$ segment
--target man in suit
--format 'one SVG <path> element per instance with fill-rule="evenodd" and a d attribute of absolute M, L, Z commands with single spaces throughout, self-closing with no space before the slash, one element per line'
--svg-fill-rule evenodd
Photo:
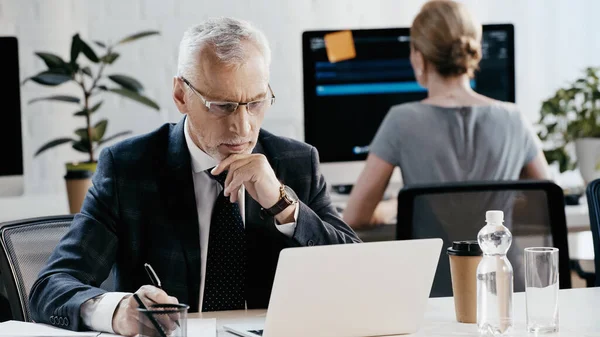
<path fill-rule="evenodd" d="M 274 94 L 269 83 L 270 50 L 264 35 L 248 23 L 233 19 L 221 18 L 209 20 L 188 30 L 181 41 L 178 75 L 173 79 L 173 99 L 179 111 L 185 115 L 178 124 L 167 124 L 148 134 L 126 140 L 102 151 L 93 182 L 80 213 L 76 215 L 68 232 L 58 245 L 31 290 L 30 305 L 33 320 L 74 330 L 89 329 L 134 336 L 138 331 L 138 306 L 131 294 L 135 291 L 147 306 L 155 303 L 186 303 L 192 311 L 212 311 L 267 307 L 279 253 L 283 248 L 360 242 L 356 235 L 342 220 L 331 204 L 325 181 L 319 170 L 317 150 L 307 144 L 274 135 L 260 129 L 265 114 L 274 102 Z M 162 283 L 161 289 L 152 286 L 143 264 L 151 264 Z M 112 270 L 117 292 L 107 292 L 99 287 Z"/>

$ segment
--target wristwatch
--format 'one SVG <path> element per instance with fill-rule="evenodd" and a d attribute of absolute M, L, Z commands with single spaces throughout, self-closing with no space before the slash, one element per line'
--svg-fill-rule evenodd
<path fill-rule="evenodd" d="M 284 210 L 289 206 L 298 202 L 298 198 L 294 191 L 289 187 L 283 184 L 280 187 L 280 198 L 278 202 L 273 206 L 266 209 L 261 207 L 261 211 L 265 214 L 269 216 L 274 216 L 278 214 Z"/>

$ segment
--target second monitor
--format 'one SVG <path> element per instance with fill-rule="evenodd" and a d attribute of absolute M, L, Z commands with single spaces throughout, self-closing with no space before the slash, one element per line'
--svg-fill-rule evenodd
<path fill-rule="evenodd" d="M 410 62 L 410 28 L 391 28 L 387 29 L 366 29 L 352 30 L 356 53 L 355 59 L 333 63 L 328 60 L 324 38 L 325 34 L 335 31 L 308 31 L 303 33 L 304 111 L 304 140 L 318 149 L 323 171 L 328 181 L 334 184 L 353 184 L 358 174 L 350 165 L 339 165 L 359 163 L 366 159 L 370 144 L 378 128 L 391 106 L 403 103 L 422 100 L 427 97 L 427 91 L 417 83 Z M 495 99 L 510 102 L 515 102 L 514 39 L 514 28 L 512 24 L 483 25 L 482 46 L 482 58 L 479 69 L 471 83 L 475 91 Z"/>

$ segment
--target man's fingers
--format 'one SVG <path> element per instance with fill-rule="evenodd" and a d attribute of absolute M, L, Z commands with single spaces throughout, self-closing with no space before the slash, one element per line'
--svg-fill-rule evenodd
<path fill-rule="evenodd" d="M 175 320 L 172 320 L 168 314 L 166 314 L 154 313 L 153 316 L 158 322 L 161 326 L 165 332 L 170 332 L 174 331 L 177 327 L 174 321 Z"/>
<path fill-rule="evenodd" d="M 229 171 L 227 175 L 226 179 L 224 183 L 224 186 L 228 186 L 228 185 L 231 181 L 232 180 L 234 175 L 238 170 L 251 163 L 252 161 L 252 157 L 244 157 L 246 158 L 241 158 L 235 161 L 229 165 Z"/>
<path fill-rule="evenodd" d="M 230 202 L 233 203 L 237 202 L 239 198 L 238 194 L 240 189 L 241 188 L 237 188 L 231 193 L 230 198 Z"/>
<path fill-rule="evenodd" d="M 247 180 L 250 175 L 246 172 L 238 171 L 237 172 L 232 180 L 228 185 L 225 185 L 224 196 L 228 196 L 229 194 L 231 202 L 237 201 L 238 197 L 238 193 L 240 189 Z"/>
<path fill-rule="evenodd" d="M 144 301 L 144 297 L 149 300 L 155 303 L 151 304 L 177 304 L 178 302 L 176 298 L 170 296 L 163 290 L 153 286 L 144 286 L 138 291 L 141 293 L 142 301 Z"/>
<path fill-rule="evenodd" d="M 226 158 L 217 165 L 211 172 L 211 174 L 216 175 L 217 175 L 228 169 L 231 163 L 242 158 L 252 155 L 246 154 L 233 154 Z"/>
<path fill-rule="evenodd" d="M 140 312 L 138 312 L 138 314 L 135 320 L 143 325 L 143 327 L 139 327 L 146 331 L 151 331 L 155 330 L 154 326 L 148 318 L 148 317 Z"/>
<path fill-rule="evenodd" d="M 146 285 L 140 288 L 137 293 L 141 295 L 140 297 L 144 303 L 149 307 L 153 305 L 160 304 L 178 304 L 179 302 L 177 298 L 170 296 L 163 290 L 153 286 Z M 174 331 L 177 327 L 174 321 L 170 318 L 168 314 L 156 313 L 156 312 L 152 314 L 154 318 L 166 332 Z M 150 323 L 151 327 L 155 327 L 149 320 L 143 324 Z M 148 319 L 145 314 L 141 316 Z"/>
<path fill-rule="evenodd" d="M 141 314 L 138 319 L 141 324 L 140 329 L 141 327 L 141 332 L 140 330 L 141 335 L 146 336 L 160 336 L 160 334 L 157 330 L 154 325 L 150 320 L 147 315 L 143 314 Z M 163 327 L 163 331 L 167 332 Z"/>
<path fill-rule="evenodd" d="M 140 324 L 144 325 L 139 327 L 145 330 L 143 332 L 150 331 L 155 331 L 157 330 L 154 324 L 150 320 L 149 316 L 153 317 L 160 327 L 164 332 L 169 333 L 175 330 L 177 326 L 174 321 L 168 314 L 163 314 L 155 311 L 146 313 L 147 312 L 141 312 L 137 310 L 137 303 L 135 303 L 133 308 L 135 308 L 135 313 L 133 313 L 133 317 L 135 317 L 136 324 L 142 323 Z M 152 334 L 145 333 L 144 335 L 155 335 L 160 336 L 158 333 Z"/>

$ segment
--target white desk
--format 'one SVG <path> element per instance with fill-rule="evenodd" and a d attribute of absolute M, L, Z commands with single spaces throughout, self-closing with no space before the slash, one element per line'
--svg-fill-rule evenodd
<path fill-rule="evenodd" d="M 600 337 L 600 322 L 597 310 L 600 299 L 600 288 L 585 288 L 581 289 L 561 290 L 559 297 L 559 309 L 560 333 L 545 336 L 591 337 L 593 336 Z M 452 298 L 434 298 L 429 301 L 423 324 L 419 332 L 410 336 L 478 336 L 476 325 L 472 324 L 462 324 L 455 321 L 454 303 Z M 224 324 L 251 324 L 262 323 L 265 318 L 265 310 L 251 310 L 247 311 L 235 311 L 215 313 L 191 314 L 190 317 L 217 318 L 218 336 L 225 337 L 234 337 L 236 336 L 225 332 L 221 329 Z M 524 293 L 517 293 L 514 297 L 513 307 L 514 311 L 515 328 L 510 336 L 527 336 L 526 330 L 526 307 Z"/>

